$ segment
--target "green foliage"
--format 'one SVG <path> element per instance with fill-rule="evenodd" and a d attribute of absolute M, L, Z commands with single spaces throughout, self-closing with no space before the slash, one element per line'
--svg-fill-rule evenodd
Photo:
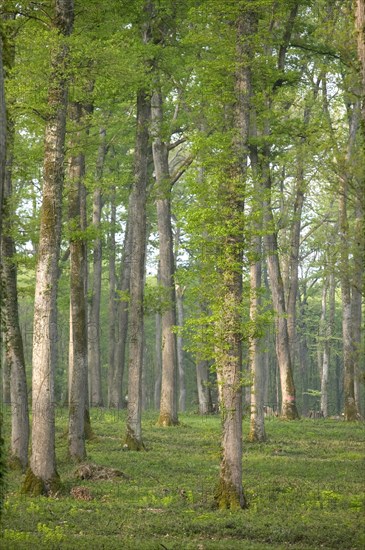
<path fill-rule="evenodd" d="M 287 423 L 274 418 L 267 422 L 268 442 L 264 444 L 244 443 L 244 489 L 249 502 L 249 509 L 219 511 L 212 509 L 220 455 L 219 441 L 220 419 L 216 416 L 180 415 L 181 425 L 168 431 L 155 425 L 155 412 L 144 416 L 143 431 L 149 452 L 140 453 L 122 452 L 120 434 L 125 432 L 126 413 L 122 411 L 91 410 L 92 422 L 98 438 L 87 443 L 88 457 L 93 463 L 122 470 L 125 476 L 111 480 L 78 480 L 67 456 L 67 442 L 63 436 L 67 421 L 67 411 L 60 408 L 57 412 L 57 430 L 56 435 L 59 470 L 64 484 L 61 492 L 50 497 L 26 497 L 17 493 L 22 475 L 18 472 L 9 472 L 3 519 L 3 546 L 10 550 L 32 546 L 39 548 L 87 548 L 99 546 L 109 549 L 155 548 L 159 547 L 196 549 L 200 545 L 210 550 L 247 548 L 267 550 L 289 547 L 299 550 L 306 548 L 361 549 L 363 544 L 365 502 L 363 496 L 363 424 L 329 420 L 302 420 L 295 423 Z M 71 488 L 80 484 L 92 494 L 92 500 L 77 500 L 70 495 Z M 244 434 L 249 432 L 248 420 L 243 421 Z M 5 414 L 7 434 L 9 416 Z"/>

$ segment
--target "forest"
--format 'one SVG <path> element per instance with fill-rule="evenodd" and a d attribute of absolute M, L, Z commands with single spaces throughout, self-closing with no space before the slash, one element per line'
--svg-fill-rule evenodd
<path fill-rule="evenodd" d="M 365 381 L 364 295 L 365 289 L 365 0 L 63 0 L 0 0 L 0 285 L 1 337 L 0 500 L 7 548 L 232 548 L 282 548 L 361 548 L 365 541 L 358 531 L 365 502 L 361 453 L 364 449 Z M 85 519 L 85 540 L 69 533 L 73 511 Z M 81 511 L 98 514 L 106 501 L 104 520 L 89 521 Z M 293 531 L 284 521 L 293 508 Z M 108 516 L 115 510 L 125 528 Z M 54 519 L 55 515 L 71 516 L 61 524 Z"/>

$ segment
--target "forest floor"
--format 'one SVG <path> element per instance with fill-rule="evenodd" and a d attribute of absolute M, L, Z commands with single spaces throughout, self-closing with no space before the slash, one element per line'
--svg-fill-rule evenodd
<path fill-rule="evenodd" d="M 122 438 L 125 428 L 125 411 L 92 410 L 92 424 L 97 438 L 87 443 L 88 464 L 102 466 L 104 470 L 87 467 L 83 474 L 109 479 L 78 479 L 78 467 L 67 460 L 67 411 L 60 409 L 57 413 L 57 447 L 58 469 L 62 482 L 61 493 L 48 497 L 28 498 L 19 493 L 22 477 L 19 472 L 9 471 L 0 545 L 4 550 L 19 549 L 149 549 L 153 550 L 264 549 L 323 549 L 360 550 L 365 548 L 365 503 L 364 424 L 321 419 L 284 422 L 275 418 L 267 420 L 268 443 L 254 444 L 244 441 L 243 472 L 244 488 L 250 507 L 242 511 L 217 511 L 212 508 L 214 491 L 219 472 L 220 444 L 220 420 L 218 416 L 203 417 L 193 414 L 180 415 L 180 426 L 168 429 L 156 427 L 157 413 L 144 414 L 143 429 L 147 452 L 123 451 Z M 119 469 L 124 475 L 115 477 L 112 469 Z M 244 419 L 244 434 L 248 434 L 248 420 Z"/>

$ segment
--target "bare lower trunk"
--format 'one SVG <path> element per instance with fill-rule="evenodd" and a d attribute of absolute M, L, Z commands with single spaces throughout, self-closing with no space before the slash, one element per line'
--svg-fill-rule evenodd
<path fill-rule="evenodd" d="M 365 413 L 360 407 L 361 401 L 360 397 L 361 379 L 362 372 L 361 367 L 361 335 L 362 313 L 362 295 L 364 276 L 365 231 L 365 222 L 363 209 L 365 205 L 362 204 L 361 191 L 359 187 L 356 207 L 355 222 L 355 238 L 353 254 L 354 262 L 354 267 L 352 280 L 351 299 L 352 327 L 353 352 L 354 370 L 354 392 L 356 405 L 359 413 Z"/>
<path fill-rule="evenodd" d="M 13 239 L 7 235 L 7 224 L 5 220 L 2 238 L 2 273 L 4 286 L 5 334 L 6 362 L 10 369 L 11 413 L 11 454 L 12 462 L 17 462 L 24 471 L 28 463 L 29 421 L 27 387 L 23 346 L 19 323 L 18 311 L 16 266 L 13 262 L 15 251 Z"/>
<path fill-rule="evenodd" d="M 124 401 L 122 395 L 122 385 L 125 368 L 126 358 L 126 349 L 128 329 L 129 303 L 129 294 L 131 271 L 132 237 L 132 223 L 129 218 L 127 223 L 124 241 L 120 283 L 118 290 L 120 293 L 120 298 L 117 307 L 118 331 L 116 335 L 116 346 L 114 360 L 113 379 L 109 394 L 110 399 L 109 406 L 114 407 L 118 409 L 123 407 Z"/>
<path fill-rule="evenodd" d="M 69 203 L 70 243 L 70 342 L 69 365 L 69 420 L 68 447 L 70 458 L 77 461 L 81 461 L 86 457 L 85 436 L 85 429 L 84 424 L 85 418 L 87 378 L 87 317 L 85 287 L 84 281 L 86 257 L 86 245 L 85 238 L 79 237 L 82 226 L 81 213 L 81 191 L 82 179 L 85 173 L 85 162 L 84 155 L 81 151 L 79 154 L 71 156 L 68 169 L 69 191 L 68 195 Z M 70 107 L 70 118 L 78 125 L 80 125 L 82 105 L 73 103 Z M 79 146 L 81 132 L 77 132 L 78 141 L 73 145 Z"/>
<path fill-rule="evenodd" d="M 93 279 L 89 317 L 88 353 L 89 371 L 89 396 L 91 405 L 96 407 L 103 406 L 101 371 L 100 330 L 100 314 L 101 292 L 102 260 L 102 244 L 100 234 L 99 236 L 100 228 L 102 205 L 102 200 L 101 187 L 97 187 L 93 194 L 93 226 L 97 234 L 93 247 Z M 105 130 L 101 130 L 100 133 L 101 142 L 99 146 L 96 173 L 96 179 L 99 186 L 101 183 L 106 152 L 105 135 Z"/>
<path fill-rule="evenodd" d="M 342 325 L 343 347 L 344 379 L 344 397 L 345 399 L 344 410 L 345 421 L 357 420 L 359 412 L 355 398 L 355 382 L 354 380 L 355 372 L 353 348 L 352 315 L 351 292 L 351 275 L 349 267 L 349 234 L 348 211 L 349 176 L 347 166 L 339 176 L 340 181 L 339 192 L 339 220 L 340 242 L 340 259 L 339 263 L 340 269 L 341 294 L 342 300 Z M 349 131 L 348 146 L 346 158 L 349 166 L 353 158 L 359 121 L 359 113 L 356 105 L 354 105 L 349 127 Z"/>
<path fill-rule="evenodd" d="M 198 360 L 196 364 L 197 387 L 198 393 L 198 402 L 199 414 L 204 415 L 212 413 L 212 401 L 210 388 L 209 384 L 209 380 L 210 362 L 207 360 Z"/>
<path fill-rule="evenodd" d="M 160 283 L 166 303 L 162 311 L 162 374 L 159 425 L 164 426 L 174 425 L 178 423 L 177 404 L 177 365 L 176 336 L 172 329 L 176 324 L 176 304 L 174 280 L 174 267 L 173 240 L 171 222 L 171 187 L 168 160 L 168 149 L 166 143 L 162 140 L 163 111 L 161 90 L 157 89 L 152 95 L 151 108 L 153 139 L 152 147 L 156 179 L 156 188 L 157 198 L 156 202 L 159 239 L 159 253 Z"/>
<path fill-rule="evenodd" d="M 132 450 L 139 450 L 145 448 L 142 440 L 141 417 L 142 379 L 144 332 L 143 305 L 144 287 L 145 254 L 146 250 L 146 198 L 148 155 L 148 127 L 150 116 L 150 99 L 145 92 L 139 91 L 137 99 L 137 130 L 135 156 L 134 181 L 131 192 L 128 212 L 132 235 L 130 291 L 129 316 L 129 370 L 128 393 L 128 409 L 125 444 Z"/>
<path fill-rule="evenodd" d="M 160 408 L 161 387 L 162 365 L 162 330 L 161 315 L 158 311 L 155 316 L 155 324 L 156 328 L 155 341 L 155 346 L 156 350 L 155 355 L 156 355 L 155 370 L 155 375 L 154 398 L 154 404 L 156 410 Z"/>
<path fill-rule="evenodd" d="M 295 419 L 299 416 L 297 411 L 295 389 L 293 377 L 287 323 L 285 303 L 284 289 L 281 277 L 280 268 L 278 257 L 278 250 L 276 234 L 272 233 L 264 235 L 264 239 L 267 256 L 268 269 L 274 309 L 276 313 L 276 351 L 280 375 L 280 381 L 282 401 L 281 413 L 284 419 Z M 266 205 L 266 220 L 269 226 L 273 223 L 272 214 L 270 205 Z"/>
<path fill-rule="evenodd" d="M 178 333 L 176 338 L 177 354 L 177 358 L 178 378 L 179 382 L 178 386 L 179 390 L 179 394 L 178 405 L 179 411 L 184 412 L 186 409 L 186 392 L 185 371 L 184 364 L 183 341 L 182 333 Z M 183 296 L 183 289 L 177 285 L 175 285 L 176 293 L 176 303 L 177 323 L 178 327 L 183 327 L 184 321 Z"/>
<path fill-rule="evenodd" d="M 1 269 L 4 297 L 3 296 L 4 314 L 3 324 L 5 344 L 5 359 L 4 372 L 9 372 L 10 384 L 11 418 L 12 425 L 11 430 L 11 457 L 13 464 L 17 463 L 23 471 L 28 464 L 29 426 L 28 399 L 23 343 L 19 321 L 17 282 L 17 266 L 14 260 L 16 251 L 14 241 L 12 237 L 13 214 L 11 206 L 12 186 L 12 174 L 14 127 L 9 121 L 7 141 L 8 146 L 5 178 L 3 219 L 3 231 L 1 235 Z"/>
<path fill-rule="evenodd" d="M 45 144 L 43 174 L 44 179 L 42 205 L 41 209 L 39 246 L 36 273 L 36 283 L 34 309 L 33 348 L 32 405 L 32 454 L 28 471 L 23 487 L 24 491 L 37 494 L 46 493 L 57 487 L 59 478 L 56 469 L 54 399 L 55 348 L 58 344 L 55 340 L 56 306 L 61 226 L 63 171 L 67 100 L 67 88 L 64 72 L 68 51 L 65 45 L 61 44 L 53 56 L 48 98 L 49 115 L 45 131 Z M 71 0 L 58 0 L 56 4 L 55 25 L 58 31 L 66 35 L 71 33 L 73 18 L 73 5 Z"/>
<path fill-rule="evenodd" d="M 265 369 L 264 364 L 265 357 L 263 351 L 263 345 L 262 338 L 254 334 L 250 336 L 249 355 L 250 371 L 252 379 L 250 406 L 250 429 L 249 440 L 262 442 L 266 440 L 266 436 L 264 420 L 264 373 Z M 257 333 L 261 304 L 260 292 L 261 288 L 261 239 L 258 235 L 254 240 L 253 252 L 256 257 L 256 261 L 252 262 L 250 269 L 250 320 L 253 325 L 253 330 Z"/>
<path fill-rule="evenodd" d="M 108 407 L 111 407 L 111 398 L 114 374 L 117 331 L 117 304 L 116 281 L 116 241 L 115 237 L 116 219 L 115 188 L 113 188 L 111 203 L 111 209 L 109 241 L 109 305 L 108 303 L 109 321 L 108 362 Z"/>

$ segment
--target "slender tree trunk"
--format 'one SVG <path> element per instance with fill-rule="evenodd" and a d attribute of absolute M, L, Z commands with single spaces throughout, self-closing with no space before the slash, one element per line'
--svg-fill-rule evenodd
<path fill-rule="evenodd" d="M 110 401 L 109 406 L 114 407 L 118 409 L 123 407 L 124 401 L 122 395 L 122 385 L 125 368 L 126 358 L 126 351 L 128 328 L 129 306 L 129 294 L 131 271 L 132 237 L 132 222 L 130 216 L 130 211 L 128 211 L 128 219 L 124 238 L 123 253 L 121 268 L 120 284 L 118 290 L 121 296 L 120 300 L 117 304 L 117 309 L 118 329 L 116 347 L 114 360 L 113 381 L 110 391 Z"/>
<path fill-rule="evenodd" d="M 351 298 L 352 328 L 353 351 L 354 371 L 354 390 L 356 405 L 359 413 L 361 412 L 360 407 L 361 362 L 361 342 L 362 302 L 364 279 L 365 236 L 365 228 L 364 209 L 365 205 L 364 200 L 361 196 L 361 188 L 359 185 L 358 194 L 356 199 L 355 216 L 355 233 L 353 254 L 354 266 L 352 281 Z"/>
<path fill-rule="evenodd" d="M 86 253 L 86 244 L 85 237 L 80 236 L 82 226 L 81 213 L 81 186 L 85 171 L 85 155 L 81 152 L 70 157 L 68 170 L 69 190 L 68 197 L 69 201 L 70 245 L 70 337 L 69 370 L 69 424 L 68 443 L 69 455 L 73 460 L 80 461 L 86 457 L 85 436 L 85 415 L 87 392 L 87 315 L 84 277 L 85 273 Z M 69 106 L 70 118 L 76 125 L 80 125 L 82 114 L 82 105 L 74 103 Z M 76 132 L 76 143 L 71 145 L 77 146 L 79 141 L 81 132 Z"/>
<path fill-rule="evenodd" d="M 5 100 L 4 78 L 3 55 L 3 38 L 0 32 L 0 235 L 1 237 L 2 219 L 2 209 L 4 192 L 5 182 L 6 149 L 6 136 L 7 122 Z"/>
<path fill-rule="evenodd" d="M 128 409 L 125 444 L 132 450 L 140 450 L 144 448 L 141 425 L 141 406 L 142 390 L 141 385 L 143 362 L 144 327 L 143 310 L 144 280 L 146 241 L 146 203 L 147 197 L 146 192 L 148 172 L 148 142 L 149 136 L 148 127 L 150 119 L 150 99 L 144 91 L 139 91 L 137 98 L 137 129 L 135 155 L 134 178 L 129 202 L 128 217 L 131 224 L 131 264 L 129 318 L 129 369 L 128 392 Z"/>
<path fill-rule="evenodd" d="M 355 27 L 357 34 L 357 47 L 358 57 L 360 64 L 361 86 L 361 94 L 362 100 L 361 105 L 362 133 L 365 139 L 365 4 L 364 0 L 357 0 L 354 2 L 355 14 Z"/>
<path fill-rule="evenodd" d="M 11 421 L 11 456 L 13 464 L 19 465 L 23 471 L 28 464 L 29 420 L 27 386 L 22 336 L 19 321 L 17 285 L 17 268 L 14 258 L 16 252 L 14 240 L 11 233 L 13 214 L 11 207 L 12 185 L 12 165 L 13 157 L 12 153 L 14 134 L 14 126 L 9 124 L 7 143 L 8 143 L 4 196 L 4 210 L 3 231 L 1 237 L 1 251 L 2 277 L 4 296 L 3 302 L 4 308 L 4 331 L 6 367 L 4 371 L 9 369 L 10 379 Z"/>
<path fill-rule="evenodd" d="M 67 100 L 67 82 L 64 71 L 68 56 L 68 49 L 61 37 L 52 57 L 52 69 L 49 82 L 48 105 L 49 114 L 46 125 L 45 134 L 43 176 L 43 194 L 40 221 L 40 232 L 36 276 L 36 282 L 34 310 L 32 399 L 32 454 L 29 468 L 23 486 L 23 490 L 34 494 L 47 493 L 58 486 L 59 478 L 56 468 L 55 439 L 54 392 L 55 354 L 54 350 L 58 343 L 54 340 L 56 317 L 56 303 L 58 280 L 58 263 L 60 247 L 64 152 Z M 73 0 L 56 0 L 54 26 L 56 31 L 65 36 L 71 34 L 73 22 Z"/>
<path fill-rule="evenodd" d="M 116 219 L 115 188 L 113 188 L 111 202 L 111 209 L 109 243 L 109 302 L 108 306 L 109 316 L 109 345 L 108 350 L 109 354 L 108 369 L 108 407 L 111 407 L 111 398 L 114 374 L 117 331 L 117 304 L 116 281 L 116 241 L 115 237 Z"/>
<path fill-rule="evenodd" d="M 210 388 L 209 385 L 209 378 L 210 362 L 207 360 L 197 360 L 196 365 L 197 386 L 198 394 L 198 400 L 199 414 L 204 415 L 212 413 L 213 408 Z"/>
<path fill-rule="evenodd" d="M 155 367 L 155 374 L 154 397 L 154 403 L 155 409 L 159 409 L 160 407 L 161 388 L 162 368 L 162 324 L 161 313 L 157 312 L 155 316 L 155 324 L 156 328 L 155 339 L 155 354 L 156 358 Z"/>
<path fill-rule="evenodd" d="M 99 236 L 101 219 L 102 203 L 101 182 L 103 175 L 104 164 L 106 153 L 106 145 L 105 141 L 106 133 L 103 128 L 100 132 L 100 142 L 97 161 L 96 172 L 96 178 L 98 185 L 93 194 L 93 225 L 97 235 L 94 241 L 93 250 L 93 279 L 89 317 L 89 330 L 88 349 L 90 401 L 91 406 L 99 407 L 103 405 L 101 373 L 100 329 L 101 278 L 102 276 L 102 244 L 100 234 Z"/>
<path fill-rule="evenodd" d="M 344 377 L 344 395 L 345 399 L 344 412 L 345 420 L 351 421 L 357 419 L 359 414 L 355 397 L 355 383 L 354 379 L 355 375 L 352 315 L 351 290 L 351 276 L 349 266 L 349 231 L 348 212 L 349 176 L 347 166 L 339 175 L 340 184 L 339 189 L 339 221 L 340 243 L 340 257 L 339 261 L 342 305 L 342 325 L 343 347 Z M 346 159 L 349 166 L 351 162 L 354 152 L 354 147 L 358 128 L 359 120 L 357 106 L 354 105 L 350 122 L 348 146 Z"/>
<path fill-rule="evenodd" d="M 322 309 L 320 327 L 320 336 L 323 341 L 323 345 L 318 347 L 321 351 L 321 363 L 320 367 L 321 385 L 321 412 L 325 418 L 328 416 L 328 393 L 329 371 L 330 358 L 329 323 L 327 312 L 327 296 L 329 288 L 329 278 L 325 279 L 322 294 Z"/>
<path fill-rule="evenodd" d="M 249 356 L 250 370 L 252 378 L 250 405 L 251 412 L 250 417 L 250 430 L 249 437 L 250 441 L 257 441 L 262 442 L 266 440 L 266 436 L 264 420 L 264 367 L 263 338 L 255 335 L 250 336 L 249 351 Z M 250 320 L 254 326 L 253 331 L 257 331 L 258 316 L 260 315 L 261 303 L 260 288 L 261 290 L 261 258 L 262 254 L 261 247 L 261 237 L 257 235 L 254 239 L 253 255 L 255 253 L 255 258 L 250 267 Z"/>
<path fill-rule="evenodd" d="M 179 411 L 184 412 L 186 409 L 186 389 L 185 372 L 184 363 L 183 340 L 182 334 L 178 333 L 176 338 L 177 358 L 178 377 L 179 383 L 178 385 L 179 393 L 178 405 Z M 183 327 L 184 321 L 183 295 L 184 291 L 179 285 L 175 285 L 176 303 L 177 323 L 178 327 Z"/>
<path fill-rule="evenodd" d="M 265 213 L 265 217 L 267 232 L 264 237 L 268 267 L 273 303 L 276 314 L 276 351 L 280 375 L 280 379 L 282 402 L 282 417 L 288 419 L 294 419 L 298 418 L 298 413 L 296 405 L 296 399 L 291 360 L 285 301 L 284 288 L 282 280 L 278 256 L 277 234 L 271 230 L 274 222 L 270 204 L 266 204 Z"/>
<path fill-rule="evenodd" d="M 265 355 L 263 352 L 264 336 L 257 336 L 259 317 L 261 312 L 262 304 L 261 292 L 262 288 L 262 233 L 263 223 L 262 186 L 259 178 L 258 167 L 259 163 L 257 146 L 251 146 L 250 151 L 250 157 L 253 173 L 255 177 L 253 195 L 253 206 L 259 213 L 252 227 L 253 234 L 251 246 L 250 285 L 250 320 L 252 324 L 252 331 L 255 333 L 250 335 L 249 344 L 249 368 L 252 379 L 252 385 L 250 391 L 250 428 L 249 439 L 252 441 L 258 441 L 262 442 L 266 440 L 266 436 L 264 420 L 265 366 Z M 253 138 L 257 138 L 256 113 L 252 108 L 251 117 L 251 133 Z"/>
<path fill-rule="evenodd" d="M 171 223 L 171 186 L 168 159 L 168 147 L 162 138 L 163 110 L 161 90 L 157 89 L 152 95 L 151 110 L 153 141 L 152 148 L 156 179 L 156 188 L 157 198 L 156 202 L 159 239 L 159 251 L 160 283 L 167 303 L 162 312 L 162 374 L 159 425 L 164 426 L 176 425 L 178 421 L 177 406 L 177 365 L 176 336 L 172 329 L 176 324 L 176 304 L 174 280 L 174 268 L 173 239 Z"/>

